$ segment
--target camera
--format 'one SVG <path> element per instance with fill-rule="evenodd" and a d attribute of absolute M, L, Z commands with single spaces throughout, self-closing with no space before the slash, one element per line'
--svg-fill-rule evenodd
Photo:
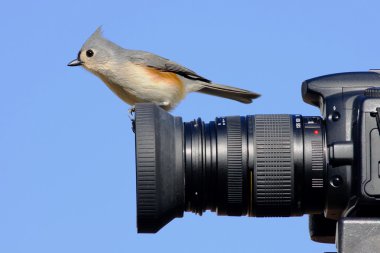
<path fill-rule="evenodd" d="M 302 83 L 302 97 L 305 102 L 320 108 L 322 117 L 318 116 L 287 115 L 281 114 L 217 117 L 214 121 L 204 122 L 199 118 L 190 122 L 183 122 L 181 117 L 174 117 L 153 103 L 137 103 L 134 126 L 136 146 L 137 200 L 137 225 L 139 233 L 155 233 L 173 219 L 182 216 L 185 211 L 192 212 L 200 215 L 208 209 L 220 215 L 237 216 L 246 215 L 256 217 L 281 217 L 309 215 L 309 230 L 313 241 L 332 243 L 336 240 L 337 221 L 342 222 L 343 229 L 359 228 L 361 226 L 350 226 L 350 218 L 373 221 L 380 216 L 380 74 L 369 71 L 332 74 L 307 80 Z M 368 222 L 375 226 L 380 226 L 377 222 Z"/>

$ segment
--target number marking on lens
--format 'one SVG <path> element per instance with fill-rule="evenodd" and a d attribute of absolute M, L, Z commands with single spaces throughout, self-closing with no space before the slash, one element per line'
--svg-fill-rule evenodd
<path fill-rule="evenodd" d="M 300 115 L 296 115 L 295 122 L 296 120 L 296 127 L 297 129 L 301 128 L 302 124 L 301 126 L 301 120 Z"/>
<path fill-rule="evenodd" d="M 217 121 L 217 125 L 220 126 L 225 126 L 226 124 L 226 118 L 218 118 Z"/>

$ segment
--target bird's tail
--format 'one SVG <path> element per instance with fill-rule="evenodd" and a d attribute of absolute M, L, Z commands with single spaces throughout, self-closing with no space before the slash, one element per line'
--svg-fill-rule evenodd
<path fill-rule="evenodd" d="M 252 103 L 252 100 L 257 98 L 260 97 L 260 94 L 256 93 L 246 90 L 233 87 L 219 84 L 211 83 L 202 83 L 202 88 L 198 90 L 198 92 L 221 97 L 238 101 L 239 102 L 247 104 Z"/>

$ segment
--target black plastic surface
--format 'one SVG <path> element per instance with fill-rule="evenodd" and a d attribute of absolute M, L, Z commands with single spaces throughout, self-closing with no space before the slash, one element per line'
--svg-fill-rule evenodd
<path fill-rule="evenodd" d="M 137 104 L 136 111 L 137 214 L 139 232 L 155 232 L 175 217 L 181 217 L 184 211 L 190 211 L 200 215 L 207 210 L 215 211 L 220 215 L 239 216 L 243 215 L 258 216 L 295 216 L 323 211 L 323 202 L 325 182 L 325 174 L 324 131 L 319 117 L 303 117 L 299 115 L 261 115 L 242 117 L 238 116 L 222 117 L 205 124 L 201 119 L 183 123 L 181 118 L 172 116 L 154 104 Z"/>
<path fill-rule="evenodd" d="M 309 215 L 309 230 L 311 239 L 316 242 L 325 243 L 331 243 L 331 244 L 335 243 L 335 239 L 336 227 L 337 221 L 335 220 L 326 219 L 322 214 L 317 214 L 313 215 Z"/>
<path fill-rule="evenodd" d="M 352 138 L 357 138 L 357 134 L 353 133 L 354 126 L 359 115 L 357 115 L 359 108 L 355 106 L 357 98 L 364 95 L 365 91 L 369 88 L 380 86 L 380 75 L 375 72 L 348 72 L 328 75 L 310 79 L 303 82 L 302 87 L 302 95 L 305 102 L 311 104 L 320 108 L 322 115 L 325 120 L 326 138 L 326 142 L 327 146 L 331 146 L 338 142 L 360 142 L 364 140 L 355 140 Z M 353 174 L 353 165 L 341 164 L 341 161 L 331 163 L 327 164 L 327 180 L 331 180 L 336 177 L 341 177 L 344 183 L 339 187 L 335 187 L 331 184 L 326 184 L 325 212 L 325 216 L 332 219 L 338 219 L 346 209 L 351 197 L 353 184 L 352 180 Z"/>
<path fill-rule="evenodd" d="M 230 117 L 222 117 L 208 123 L 205 123 L 199 119 L 195 121 L 184 123 L 184 141 L 186 188 L 186 210 L 194 212 L 200 215 L 206 210 L 217 211 L 219 215 L 241 216 L 247 214 L 249 196 L 248 169 L 246 120 L 244 117 L 236 116 Z"/>
<path fill-rule="evenodd" d="M 184 184 L 183 155 L 182 150 L 183 144 L 182 119 L 172 116 L 154 104 L 136 104 L 136 168 L 137 180 L 136 184 L 137 190 L 137 222 L 138 232 L 147 233 L 155 233 L 166 224 L 176 217 L 182 217 L 184 209 Z"/>
<path fill-rule="evenodd" d="M 281 216 L 292 216 L 312 213 L 310 230 L 313 240 L 321 242 L 331 242 L 334 237 L 332 231 L 337 220 L 344 216 L 380 217 L 380 130 L 379 123 L 380 101 L 379 97 L 380 75 L 374 72 L 356 72 L 330 75 L 306 80 L 302 86 L 304 102 L 320 107 L 324 119 L 316 116 L 306 117 L 299 115 L 261 115 L 222 117 L 205 124 L 201 119 L 190 122 L 182 123 L 181 118 L 172 116 L 154 104 L 141 104 L 136 106 L 136 139 L 138 232 L 155 232 L 172 219 L 183 215 L 183 211 L 191 211 L 201 215 L 205 210 L 215 211 L 220 215 Z"/>

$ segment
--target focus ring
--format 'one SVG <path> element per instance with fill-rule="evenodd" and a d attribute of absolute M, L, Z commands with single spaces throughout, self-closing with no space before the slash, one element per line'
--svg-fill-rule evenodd
<path fill-rule="evenodd" d="M 292 119 L 290 115 L 257 115 L 254 120 L 255 134 L 255 140 L 256 160 L 254 170 L 254 213 L 258 216 L 290 216 L 293 197 L 293 176 L 292 141 Z"/>
<path fill-rule="evenodd" d="M 236 212 L 231 210 L 241 210 L 243 201 L 243 170 L 242 147 L 242 140 L 241 121 L 241 117 L 227 117 L 227 202 L 230 210 L 229 215 L 242 215 L 234 213 Z M 235 206 L 237 208 L 232 208 Z"/>

